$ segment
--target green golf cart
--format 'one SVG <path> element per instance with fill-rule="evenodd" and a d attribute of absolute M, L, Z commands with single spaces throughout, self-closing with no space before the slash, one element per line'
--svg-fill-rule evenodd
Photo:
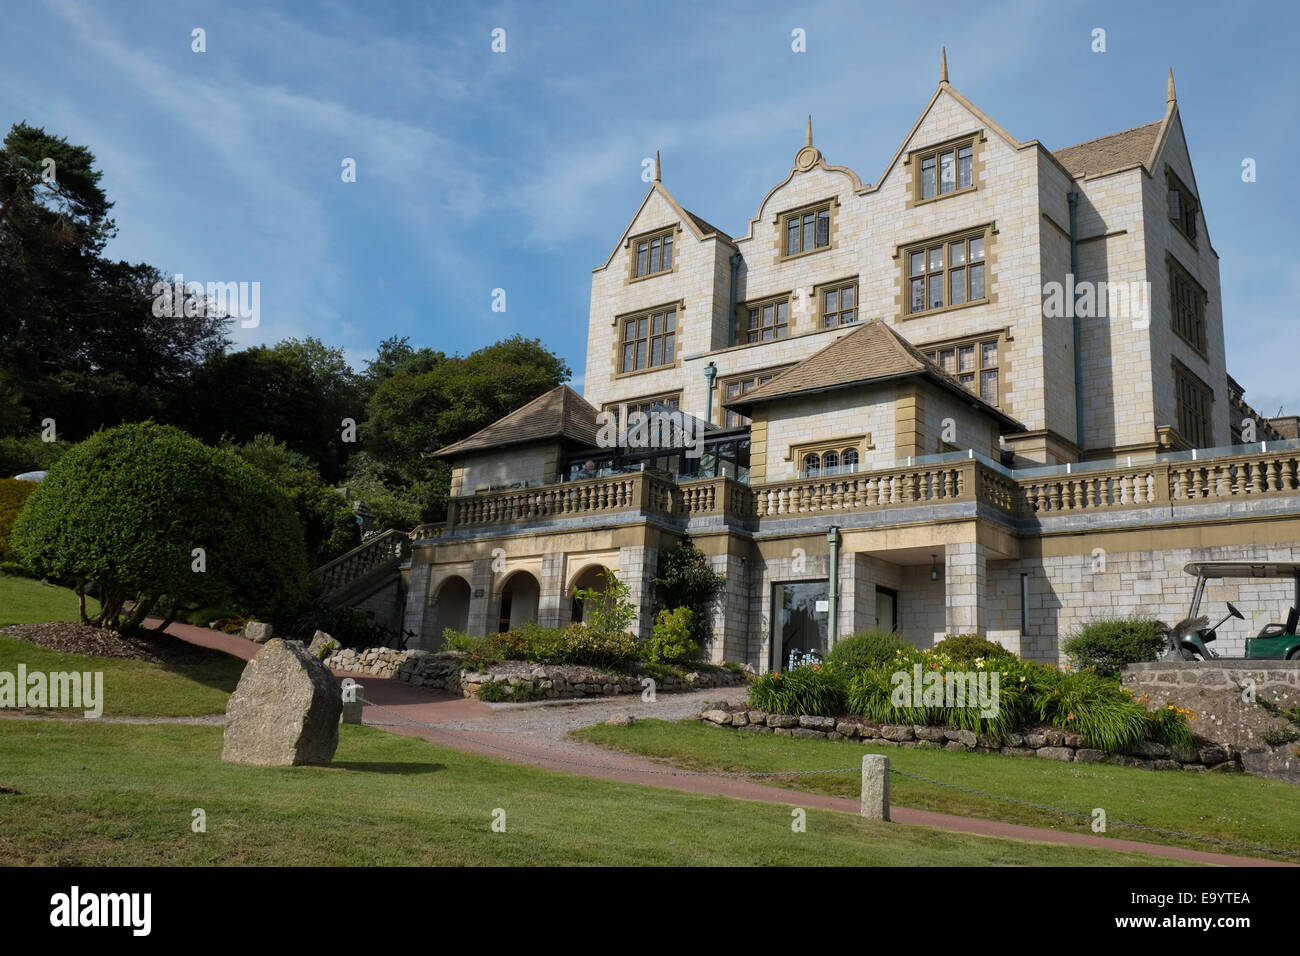
<path fill-rule="evenodd" d="M 1275 660 L 1300 660 L 1300 637 L 1297 633 L 1297 624 L 1300 620 L 1300 562 L 1270 562 L 1228 561 L 1224 562 L 1197 562 L 1186 565 L 1184 571 L 1197 578 L 1188 617 L 1172 629 L 1167 653 L 1171 658 L 1184 660 L 1213 659 L 1219 656 L 1207 646 L 1216 639 L 1216 630 L 1230 617 L 1244 619 L 1244 615 L 1231 603 L 1227 604 L 1228 614 L 1211 628 L 1208 618 L 1198 616 L 1207 581 L 1225 579 L 1290 579 L 1293 583 L 1293 600 L 1284 623 L 1272 623 L 1265 626 L 1256 637 L 1246 639 L 1244 659 Z"/>

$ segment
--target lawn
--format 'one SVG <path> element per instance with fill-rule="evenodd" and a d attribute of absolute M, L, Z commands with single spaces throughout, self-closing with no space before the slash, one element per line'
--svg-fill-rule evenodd
<path fill-rule="evenodd" d="M 0 856 L 9 865 L 669 865 L 1167 865 L 1172 862 L 1135 854 L 1005 840 L 866 821 L 853 815 L 808 809 L 806 832 L 793 833 L 791 808 L 576 777 L 435 747 L 427 742 L 366 727 L 344 726 L 335 764 L 328 768 L 259 768 L 221 763 L 222 730 L 218 727 L 0 720 Z M 191 832 L 192 810 L 206 811 L 206 833 Z M 505 810 L 506 832 L 492 832 L 491 820 L 496 809 Z"/>
<path fill-rule="evenodd" d="M 32 579 L 14 575 L 0 574 L 0 627 L 15 624 L 34 624 L 55 621 L 74 621 L 78 619 L 78 600 L 76 594 L 68 588 L 44 585 Z M 92 598 L 87 597 L 87 614 L 98 613 L 98 603 Z"/>
<path fill-rule="evenodd" d="M 103 716 L 197 716 L 224 712 L 229 694 L 234 690 L 245 665 L 244 661 L 217 651 L 206 652 L 201 663 L 165 665 L 116 658 L 96 657 L 50 650 L 0 633 L 0 670 L 16 674 L 19 663 L 25 664 L 28 672 L 103 672 Z M 81 718 L 82 710 L 42 711 L 61 716 Z"/>
<path fill-rule="evenodd" d="M 891 769 L 1044 806 L 1088 814 L 1101 807 L 1111 822 L 1109 836 L 1298 862 L 1300 858 L 1177 838 L 1114 825 L 1120 821 L 1300 853 L 1300 794 L 1292 784 L 1245 775 L 1143 770 L 1106 765 L 1063 763 L 1041 759 L 917 749 L 879 747 L 727 730 L 693 721 L 671 722 L 646 719 L 626 728 L 599 725 L 574 731 L 573 736 L 615 749 L 665 759 L 679 767 L 700 770 L 763 771 L 824 769 L 859 766 L 862 753 L 885 753 L 891 758 Z M 893 775 L 891 779 L 891 801 L 896 805 L 1078 832 L 1091 832 L 1090 820 L 1054 813 Z M 852 775 L 816 775 L 774 779 L 772 784 L 843 797 L 858 797 L 861 779 Z"/>

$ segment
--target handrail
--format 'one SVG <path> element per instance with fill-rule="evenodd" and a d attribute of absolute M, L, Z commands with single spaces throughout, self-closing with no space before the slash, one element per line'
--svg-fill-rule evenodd
<path fill-rule="evenodd" d="M 412 542 L 408 532 L 392 529 L 372 538 L 330 562 L 312 571 L 310 576 L 322 582 L 325 594 L 336 592 L 386 565 L 399 563 L 410 556 Z"/>

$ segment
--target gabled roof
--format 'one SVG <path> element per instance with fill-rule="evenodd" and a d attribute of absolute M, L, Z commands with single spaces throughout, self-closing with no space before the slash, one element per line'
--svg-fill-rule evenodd
<path fill-rule="evenodd" d="M 435 457 L 444 457 L 550 439 L 565 438 L 586 446 L 595 446 L 598 433 L 597 410 L 567 385 L 562 384 L 465 439 L 434 452 Z"/>
<path fill-rule="evenodd" d="M 916 376 L 924 377 L 990 415 L 1011 430 L 1023 430 L 1025 426 L 976 396 L 919 351 L 883 321 L 872 319 L 756 389 L 724 405 L 729 408 L 742 409 L 765 402 L 845 388 L 874 384 Z"/>
<path fill-rule="evenodd" d="M 703 235 L 703 236 L 716 235 L 730 242 L 731 238 L 727 233 L 711 224 L 699 216 L 688 210 L 684 210 L 687 216 L 692 220 Z"/>
<path fill-rule="evenodd" d="M 1141 166 L 1151 172 L 1150 165 L 1165 119 L 1153 122 L 1054 151 L 1053 155 L 1075 179 Z"/>
<path fill-rule="evenodd" d="M 734 242 L 728 234 L 682 207 L 657 178 L 652 184 L 625 229 L 603 264 L 593 269 L 593 273 L 608 268 L 633 233 L 633 228 L 652 197 L 657 193 L 665 200 L 671 209 L 698 240 L 716 238 L 734 247 Z"/>

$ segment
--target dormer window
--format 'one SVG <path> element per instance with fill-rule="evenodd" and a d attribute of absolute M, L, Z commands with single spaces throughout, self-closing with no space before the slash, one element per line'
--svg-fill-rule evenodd
<path fill-rule="evenodd" d="M 916 181 L 916 201 L 930 200 L 971 189 L 975 187 L 974 149 L 975 137 L 953 142 L 916 154 L 912 160 L 919 172 Z"/>
<path fill-rule="evenodd" d="M 633 267 L 633 278 L 641 278 L 673 271 L 673 229 L 659 234 L 641 237 L 632 241 L 634 262 Z"/>
<path fill-rule="evenodd" d="M 783 241 L 782 248 L 784 257 L 788 258 L 830 247 L 831 221 L 831 205 L 830 202 L 788 213 L 781 216 Z"/>
<path fill-rule="evenodd" d="M 1167 172 L 1169 218 L 1178 230 L 1190 241 L 1195 241 L 1197 234 L 1197 213 L 1199 209 L 1199 201 L 1172 171 Z"/>

